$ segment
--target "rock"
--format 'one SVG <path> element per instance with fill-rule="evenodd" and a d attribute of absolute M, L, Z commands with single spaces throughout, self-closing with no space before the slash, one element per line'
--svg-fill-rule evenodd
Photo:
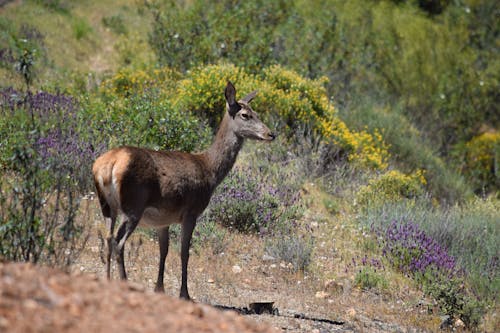
<path fill-rule="evenodd" d="M 324 291 L 318 291 L 317 293 L 316 291 L 315 297 L 319 299 L 324 299 L 329 297 L 330 295 L 330 294 Z"/>
<path fill-rule="evenodd" d="M 334 280 L 326 280 L 324 283 L 324 287 L 325 291 L 332 293 L 339 293 L 343 291 L 344 289 L 344 285 Z"/>
<path fill-rule="evenodd" d="M 357 313 L 355 309 L 353 308 L 351 308 L 347 310 L 346 313 L 348 317 L 352 319 L 353 318 L 355 317 Z"/>
<path fill-rule="evenodd" d="M 240 266 L 236 265 L 235 264 L 232 268 L 232 270 L 234 274 L 238 274 L 242 272 L 242 268 Z"/>
<path fill-rule="evenodd" d="M 265 254 L 262 256 L 262 260 L 265 261 L 272 261 L 276 260 L 276 258 L 272 256 Z"/>
<path fill-rule="evenodd" d="M 212 284 L 212 283 L 216 282 L 212 279 L 208 279 L 207 282 L 208 283 Z"/>
<path fill-rule="evenodd" d="M 463 328 L 465 327 L 465 323 L 460 319 L 456 319 L 454 325 L 457 328 Z"/>

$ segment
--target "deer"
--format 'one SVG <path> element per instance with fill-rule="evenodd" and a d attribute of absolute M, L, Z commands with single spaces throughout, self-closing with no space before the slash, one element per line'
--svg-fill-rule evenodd
<path fill-rule="evenodd" d="M 95 160 L 92 170 L 97 194 L 101 210 L 106 222 L 106 278 L 111 280 L 111 259 L 114 252 L 121 280 L 127 279 L 124 261 L 124 249 L 126 241 L 138 225 L 157 229 L 160 253 L 157 282 L 154 288 L 155 292 L 164 292 L 164 269 L 169 247 L 169 226 L 173 224 L 181 224 L 181 279 L 180 298 L 190 300 L 187 282 L 190 243 L 197 219 L 206 208 L 216 187 L 220 184 L 232 168 L 246 139 L 271 142 L 277 137 L 259 118 L 256 112 L 249 105 L 256 95 L 257 90 L 236 101 L 236 88 L 229 80 L 224 91 L 226 110 L 212 144 L 205 150 L 199 153 L 192 153 L 177 151 L 159 151 L 129 146 L 124 146 L 112 149 L 104 153 Z M 114 228 L 119 215 L 125 216 L 114 237 Z"/>

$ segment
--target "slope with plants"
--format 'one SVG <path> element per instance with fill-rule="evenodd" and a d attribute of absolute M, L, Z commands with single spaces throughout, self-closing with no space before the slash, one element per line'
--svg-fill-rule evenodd
<path fill-rule="evenodd" d="M 429 14 L 412 3 L 387 1 L 372 2 L 219 2 L 207 8 L 200 2 L 96 2 L 88 0 L 84 4 L 62 1 L 13 2 L 1 8 L 0 68 L 2 75 L 0 134 L 0 166 L 2 170 L 0 209 L 0 254 L 4 259 L 51 263 L 71 267 L 80 252 L 92 256 L 85 244 L 97 244 L 96 230 L 81 221 L 99 219 L 87 194 L 92 190 L 90 165 L 97 155 L 110 147 L 128 143 L 158 149 L 202 150 L 208 144 L 224 109 L 223 86 L 231 78 L 240 92 L 260 90 L 253 108 L 280 133 L 277 145 L 246 147 L 236 168 L 218 189 L 206 214 L 201 218 L 193 244 L 202 271 L 208 267 L 203 258 L 211 255 L 237 257 L 236 244 L 253 243 L 255 249 L 249 249 L 251 266 L 282 270 L 271 274 L 285 274 L 285 279 L 275 278 L 292 290 L 296 284 L 303 284 L 299 298 L 312 291 L 314 304 L 338 312 L 334 299 L 343 299 L 342 304 L 375 317 L 388 318 L 389 309 L 376 310 L 371 300 L 366 305 L 346 302 L 344 297 L 389 299 L 400 315 L 401 304 L 412 304 L 403 325 L 433 330 L 440 324 L 435 315 L 445 315 L 448 322 L 491 331 L 498 324 L 499 258 L 498 172 L 499 146 L 497 101 L 498 65 L 497 49 L 491 46 L 495 31 L 487 12 L 499 9 L 486 1 L 447 4 Z M 223 272 L 231 270 L 232 260 L 215 259 Z M 269 273 L 251 269 L 257 279 Z M 144 42 L 150 26 L 149 47 Z"/>

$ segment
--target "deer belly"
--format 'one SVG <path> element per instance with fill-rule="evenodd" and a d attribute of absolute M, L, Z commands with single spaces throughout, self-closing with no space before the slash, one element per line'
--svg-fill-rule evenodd
<path fill-rule="evenodd" d="M 149 207 L 145 209 L 145 210 L 141 218 L 139 225 L 141 226 L 157 228 L 165 227 L 166 226 L 177 223 L 181 223 L 181 220 L 179 212 L 173 212 L 168 210 L 153 208 L 154 207 Z"/>

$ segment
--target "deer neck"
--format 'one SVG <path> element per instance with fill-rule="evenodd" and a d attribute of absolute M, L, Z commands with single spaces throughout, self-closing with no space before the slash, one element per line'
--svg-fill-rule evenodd
<path fill-rule="evenodd" d="M 211 146 L 204 152 L 210 172 L 213 178 L 214 185 L 217 186 L 222 181 L 232 168 L 236 160 L 238 154 L 243 145 L 243 138 L 238 137 L 233 131 L 230 126 L 230 117 L 226 112 L 215 137 L 215 139 Z"/>

